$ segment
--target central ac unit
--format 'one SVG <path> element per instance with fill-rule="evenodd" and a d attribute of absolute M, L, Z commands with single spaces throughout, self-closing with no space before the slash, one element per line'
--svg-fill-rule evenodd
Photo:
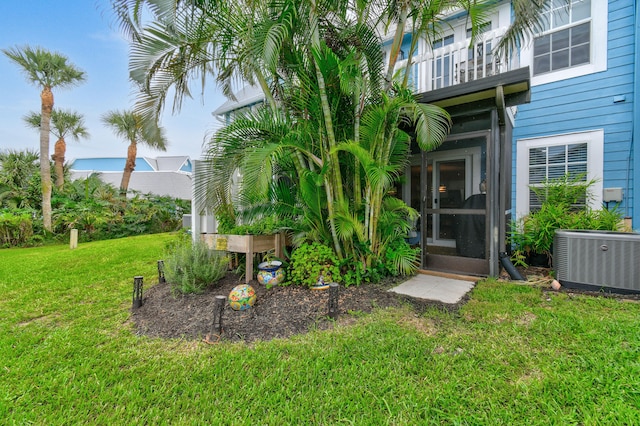
<path fill-rule="evenodd" d="M 640 292 L 640 234 L 609 231 L 579 231 L 557 230 L 555 234 L 553 263 L 556 271 L 558 281 L 564 286 L 571 288 L 581 288 L 622 293 L 633 293 Z"/>

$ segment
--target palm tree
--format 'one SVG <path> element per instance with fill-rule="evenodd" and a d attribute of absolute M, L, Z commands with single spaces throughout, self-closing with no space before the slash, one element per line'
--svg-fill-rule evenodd
<path fill-rule="evenodd" d="M 108 112 L 102 116 L 102 122 L 114 132 L 117 136 L 126 140 L 129 142 L 126 161 L 120 186 L 120 192 L 123 197 L 126 196 L 131 175 L 136 166 L 135 162 L 137 155 L 137 144 L 142 143 L 152 148 L 162 150 L 166 150 L 167 141 L 162 127 L 153 125 L 146 124 L 140 115 L 130 111 L 121 111 L 116 110 Z"/>
<path fill-rule="evenodd" d="M 69 136 L 72 139 L 77 141 L 81 138 L 88 138 L 89 134 L 84 123 L 84 117 L 80 114 L 76 112 L 53 109 L 51 115 L 51 121 L 52 125 L 51 132 L 57 139 L 52 157 L 56 174 L 56 187 L 62 191 L 64 184 L 64 166 L 66 150 L 66 144 L 65 137 Z M 32 112 L 23 118 L 26 124 L 32 128 L 39 129 L 41 122 L 41 114 Z"/>
<path fill-rule="evenodd" d="M 49 140 L 51 113 L 54 105 L 54 97 L 52 89 L 72 87 L 84 81 L 85 73 L 71 64 L 66 56 L 40 48 L 32 48 L 27 46 L 1 50 L 4 54 L 21 68 L 28 81 L 41 89 L 40 157 L 40 169 L 42 185 L 42 212 L 44 230 L 52 231 L 51 214 L 51 197 L 52 187 L 49 157 Z"/>
<path fill-rule="evenodd" d="M 146 90 L 136 106 L 146 114 L 157 114 L 169 88 L 175 87 L 177 96 L 189 95 L 183 80 L 198 72 L 204 79 L 207 70 L 202 63 L 219 68 L 218 80 L 225 82 L 235 77 L 251 80 L 278 82 L 268 93 L 278 94 L 268 99 L 269 110 L 258 117 L 251 117 L 220 133 L 211 144 L 210 156 L 212 176 L 220 178 L 212 186 L 226 189 L 233 169 L 243 166 L 245 199 L 256 199 L 258 190 L 270 188 L 264 181 L 275 170 L 296 182 L 300 202 L 316 238 L 331 241 L 338 256 L 362 259 L 365 269 L 380 255 L 378 226 L 385 193 L 398 170 L 390 169 L 391 177 L 360 188 L 360 176 L 366 181 L 380 179 L 372 172 L 367 175 L 355 153 L 340 148 L 351 141 L 368 144 L 374 157 L 386 158 L 404 145 L 395 141 L 400 133 L 388 126 L 399 125 L 405 109 L 413 112 L 406 120 L 413 122 L 422 116 L 422 123 L 433 126 L 430 140 L 418 139 L 424 148 L 440 144 L 448 130 L 448 116 L 439 108 L 391 108 L 384 132 L 377 135 L 383 144 L 360 140 L 359 120 L 368 108 L 381 100 L 383 60 L 382 47 L 375 26 L 382 18 L 371 19 L 377 6 L 372 2 L 310 1 L 289 0 L 282 2 L 257 1 L 236 2 L 211 14 L 214 1 L 197 4 L 175 1 L 176 13 L 155 4 L 158 19 L 147 28 L 140 28 L 135 16 L 126 23 L 134 30 L 131 64 L 132 74 Z M 122 1 L 135 9 L 142 1 Z M 194 32 L 193 28 L 205 28 L 209 36 Z M 354 234 L 362 245 L 353 244 Z"/>
<path fill-rule="evenodd" d="M 417 103 L 407 90 L 409 62 L 399 74 L 395 66 L 403 38 L 408 31 L 413 41 L 436 39 L 447 10 L 466 9 L 476 34 L 492 1 L 445 0 L 431 1 L 423 0 L 377 1 L 315 0 L 175 1 L 112 0 L 123 26 L 132 37 L 130 64 L 131 76 L 144 88 L 135 109 L 156 121 L 170 91 L 175 88 L 174 108 L 184 96 L 190 96 L 188 81 L 193 77 L 205 81 L 210 73 L 223 83 L 239 78 L 249 82 L 270 83 L 267 98 L 268 107 L 258 112 L 245 114 L 212 138 L 208 156 L 210 164 L 208 186 L 215 191 L 213 202 L 228 203 L 231 176 L 238 167 L 243 169 L 243 201 L 254 204 L 261 193 L 266 203 L 273 193 L 265 181 L 277 174 L 296 183 L 289 187 L 296 192 L 298 204 L 315 223 L 310 226 L 317 239 L 332 241 L 336 255 L 360 260 L 365 270 L 383 259 L 385 247 L 400 236 L 395 218 L 416 213 L 388 201 L 387 193 L 409 158 L 408 135 L 401 129 L 414 126 L 416 142 L 424 150 L 434 149 L 446 138 L 450 124 L 449 116 L 440 108 Z M 380 27 L 393 28 L 391 54 L 385 68 Z M 515 39 L 536 21 L 515 18 L 516 27 L 510 37 Z M 542 3 L 517 1 L 534 19 Z M 139 9 L 143 5 L 149 6 L 153 20 L 148 24 L 141 23 Z M 404 271 L 410 270 L 410 263 L 398 262 Z"/>

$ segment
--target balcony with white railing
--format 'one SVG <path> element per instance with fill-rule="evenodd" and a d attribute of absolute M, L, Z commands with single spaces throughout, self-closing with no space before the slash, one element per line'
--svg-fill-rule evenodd
<path fill-rule="evenodd" d="M 506 61 L 493 54 L 492 50 L 498 43 L 506 31 L 506 27 L 482 33 L 472 45 L 471 38 L 417 55 L 413 56 L 409 65 L 409 84 L 416 93 L 422 93 L 472 81 L 506 72 L 520 67 L 517 58 Z M 397 62 L 396 70 L 407 69 L 408 59 Z"/>

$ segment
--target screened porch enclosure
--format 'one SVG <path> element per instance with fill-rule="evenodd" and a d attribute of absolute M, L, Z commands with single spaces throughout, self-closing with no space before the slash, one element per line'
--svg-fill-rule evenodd
<path fill-rule="evenodd" d="M 513 124 L 510 107 L 529 101 L 529 69 L 525 68 L 467 83 L 428 92 L 420 95 L 420 101 L 439 105 L 450 113 L 453 123 L 450 135 L 444 143 L 435 150 L 427 152 L 415 151 L 402 180 L 403 184 L 397 188 L 399 195 L 421 215 L 411 236 L 409 242 L 421 248 L 421 265 L 422 269 L 483 276 L 497 276 L 499 272 L 499 254 L 506 250 L 506 233 L 511 211 L 511 180 L 512 168 L 511 137 Z"/>

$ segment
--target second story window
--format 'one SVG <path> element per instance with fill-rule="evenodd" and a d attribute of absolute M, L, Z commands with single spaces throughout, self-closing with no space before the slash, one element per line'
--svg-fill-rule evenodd
<path fill-rule="evenodd" d="M 477 31 L 477 33 L 480 37 L 476 40 L 473 47 L 469 48 L 468 53 L 468 60 L 472 60 L 476 59 L 476 54 L 478 58 L 483 58 L 484 54 L 485 43 L 486 43 L 487 62 L 491 62 L 491 53 L 492 49 L 491 45 L 491 41 L 483 42 L 482 39 L 482 34 L 492 30 L 490 21 L 481 25 Z M 469 41 L 472 37 L 473 32 L 472 28 L 466 28 L 466 36 Z"/>
<path fill-rule="evenodd" d="M 543 14 L 545 31 L 534 39 L 533 50 L 533 74 L 537 75 L 590 63 L 591 39 L 591 0 L 550 0 Z"/>
<path fill-rule="evenodd" d="M 449 35 L 442 38 L 441 38 L 434 40 L 433 44 L 433 48 L 434 50 L 439 48 L 453 44 L 454 40 L 454 35 Z"/>
<path fill-rule="evenodd" d="M 454 35 L 449 35 L 445 37 L 434 41 L 432 47 L 434 51 L 435 60 L 432 62 L 431 87 L 435 89 L 450 86 L 452 83 L 452 60 L 453 58 L 450 52 L 445 52 L 442 48 L 454 44 Z"/>

